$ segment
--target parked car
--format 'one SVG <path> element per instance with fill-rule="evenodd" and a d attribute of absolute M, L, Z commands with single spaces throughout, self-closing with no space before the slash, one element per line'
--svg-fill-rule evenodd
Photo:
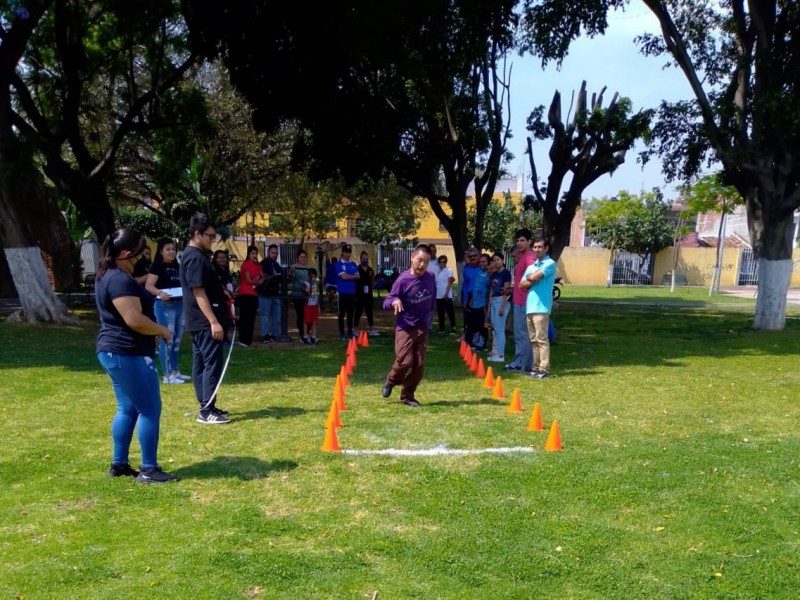
<path fill-rule="evenodd" d="M 652 285 L 652 279 L 649 274 L 639 272 L 630 267 L 622 265 L 623 266 L 615 266 L 612 279 L 612 284 L 625 285 Z"/>

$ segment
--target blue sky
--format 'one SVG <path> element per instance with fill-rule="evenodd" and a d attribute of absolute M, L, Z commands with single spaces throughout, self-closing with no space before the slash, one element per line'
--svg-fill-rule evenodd
<path fill-rule="evenodd" d="M 604 101 L 605 107 L 616 92 L 631 99 L 635 111 L 644 108 L 656 108 L 663 99 L 670 100 L 687 99 L 692 97 L 690 88 L 682 72 L 674 68 L 662 69 L 667 59 L 642 56 L 633 41 L 634 37 L 646 31 L 655 33 L 659 31 L 657 20 L 642 2 L 633 0 L 625 12 L 612 13 L 609 17 L 609 28 L 604 36 L 591 39 L 582 37 L 571 45 L 569 54 L 558 70 L 553 63 L 543 71 L 539 60 L 528 57 L 514 57 L 511 90 L 511 126 L 514 137 L 507 146 L 516 157 L 508 168 L 513 176 L 519 175 L 523 168 L 526 178 L 525 191 L 531 187 L 528 157 L 524 155 L 527 134 L 525 123 L 531 109 L 541 104 L 549 106 L 556 89 L 561 92 L 563 113 L 569 110 L 572 93 L 580 89 L 581 81 L 586 80 L 589 97 L 606 86 Z M 651 160 L 643 171 L 635 159 L 642 147 L 638 145 L 627 153 L 625 162 L 613 175 L 600 178 L 586 190 L 585 197 L 615 196 L 622 188 L 634 193 L 660 186 L 669 200 L 675 197 L 674 184 L 666 184 L 662 175 L 660 160 Z M 534 142 L 534 154 L 540 178 L 549 174 L 550 164 L 547 154 L 550 144 L 546 141 Z"/>

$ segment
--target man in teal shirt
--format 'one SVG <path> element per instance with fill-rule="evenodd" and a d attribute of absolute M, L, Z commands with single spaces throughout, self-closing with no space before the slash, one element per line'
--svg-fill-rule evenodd
<path fill-rule="evenodd" d="M 549 324 L 549 316 L 553 301 L 553 287 L 556 274 L 556 263 L 548 256 L 549 244 L 541 237 L 535 237 L 532 248 L 536 259 L 525 271 L 518 285 L 521 290 L 528 290 L 526 305 L 527 326 L 533 352 L 533 368 L 529 375 L 536 379 L 544 379 L 549 376 L 550 364 L 550 350 L 548 334 Z"/>

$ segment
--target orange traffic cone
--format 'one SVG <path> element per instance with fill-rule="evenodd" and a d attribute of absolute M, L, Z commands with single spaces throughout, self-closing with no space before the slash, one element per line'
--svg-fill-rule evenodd
<path fill-rule="evenodd" d="M 368 336 L 367 332 L 362 330 L 361 334 L 363 337 L 362 347 L 369 347 Z"/>
<path fill-rule="evenodd" d="M 353 364 L 351 355 L 348 355 L 344 366 L 345 372 L 350 377 L 353 373 Z"/>
<path fill-rule="evenodd" d="M 462 340 L 460 344 L 459 353 L 460 358 L 464 358 L 466 351 L 467 347 L 464 341 Z"/>
<path fill-rule="evenodd" d="M 518 388 L 515 388 L 512 394 L 511 401 L 508 408 L 508 412 L 523 412 L 521 401 L 520 393 Z"/>
<path fill-rule="evenodd" d="M 498 376 L 495 381 L 492 395 L 492 399 L 504 399 L 505 397 L 501 376 Z"/>
<path fill-rule="evenodd" d="M 325 452 L 340 452 L 341 450 L 336 432 L 336 427 L 328 427 L 326 431 L 323 444 L 321 450 Z"/>
<path fill-rule="evenodd" d="M 492 366 L 489 366 L 487 370 L 483 385 L 483 387 L 489 389 L 493 389 L 495 382 L 493 374 Z"/>
<path fill-rule="evenodd" d="M 362 330 L 359 334 L 357 338 L 357 345 L 359 346 L 363 346 L 364 344 L 364 337 L 365 331 Z"/>
<path fill-rule="evenodd" d="M 558 451 L 563 450 L 559 429 L 558 420 L 553 420 L 544 448 L 547 451 Z"/>
<path fill-rule="evenodd" d="M 482 378 L 485 377 L 486 373 L 484 368 L 484 364 L 482 358 L 477 361 L 478 362 L 476 370 L 476 377 Z"/>
<path fill-rule="evenodd" d="M 535 403 L 533 409 L 530 420 L 528 425 L 527 430 L 532 431 L 542 431 L 543 429 L 541 411 L 539 403 Z"/>
<path fill-rule="evenodd" d="M 354 369 L 357 365 L 356 353 L 356 349 L 355 348 L 350 352 L 348 354 L 348 359 L 350 360 L 351 364 L 351 365 Z"/>
<path fill-rule="evenodd" d="M 477 371 L 477 354 L 472 354 L 471 357 L 469 365 L 469 370 L 473 372 Z"/>
<path fill-rule="evenodd" d="M 470 348 L 466 348 L 463 358 L 466 365 L 469 365 L 470 362 L 472 357 L 472 352 Z"/>
<path fill-rule="evenodd" d="M 343 384 L 345 388 L 350 387 L 350 382 L 346 372 L 345 366 L 343 365 L 340 369 L 340 376 Z"/>
<path fill-rule="evenodd" d="M 336 389 L 338 390 L 338 398 L 335 397 L 337 401 L 338 410 L 342 411 L 346 411 L 347 409 L 345 402 L 346 392 L 342 381 L 339 375 L 337 377 Z"/>
<path fill-rule="evenodd" d="M 335 397 L 332 402 L 329 410 L 329 414 L 326 420 L 325 428 L 329 428 L 332 426 L 335 428 L 341 428 L 342 424 L 340 418 L 337 398 Z"/>
<path fill-rule="evenodd" d="M 350 352 L 355 353 L 358 349 L 358 345 L 355 338 L 350 338 L 348 344 L 348 349 L 347 347 L 348 352 Z"/>

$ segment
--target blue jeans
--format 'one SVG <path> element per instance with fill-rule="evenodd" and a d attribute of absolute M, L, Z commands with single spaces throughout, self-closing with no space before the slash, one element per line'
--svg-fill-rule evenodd
<path fill-rule="evenodd" d="M 513 325 L 515 348 L 515 355 L 513 361 L 510 363 L 512 367 L 519 368 L 527 372 L 531 371 L 533 367 L 533 352 L 528 332 L 526 306 L 514 304 L 513 307 Z"/>
<path fill-rule="evenodd" d="M 281 311 L 281 300 L 276 297 L 259 296 L 258 299 L 261 327 L 262 336 L 271 335 L 276 337 L 280 335 Z"/>
<path fill-rule="evenodd" d="M 163 374 L 166 375 L 179 370 L 178 359 L 178 353 L 180 342 L 184 329 L 182 299 L 165 301 L 156 300 L 154 309 L 157 322 L 171 331 L 174 337 L 168 342 L 159 336 L 159 357 Z"/>
<path fill-rule="evenodd" d="M 192 380 L 194 387 L 196 398 L 200 405 L 201 410 L 209 410 L 215 407 L 216 397 L 211 398 L 221 378 L 224 364 L 223 341 L 214 340 L 210 328 L 197 332 L 191 332 L 193 355 Z"/>
<path fill-rule="evenodd" d="M 153 359 L 149 357 L 125 355 L 107 352 L 101 352 L 96 355 L 101 365 L 110 378 L 117 403 L 117 411 L 112 422 L 113 464 L 129 464 L 129 451 L 134 429 L 136 429 L 142 457 L 141 468 L 154 468 L 158 465 L 157 460 L 161 407 L 161 400 L 158 376 Z"/>
<path fill-rule="evenodd" d="M 506 338 L 505 329 L 507 317 L 511 307 L 511 303 L 509 301 L 504 308 L 502 317 L 498 314 L 499 309 L 502 305 L 504 300 L 504 296 L 492 297 L 491 306 L 491 322 L 494 334 L 494 349 L 497 355 L 503 356 L 505 353 L 505 348 Z"/>

